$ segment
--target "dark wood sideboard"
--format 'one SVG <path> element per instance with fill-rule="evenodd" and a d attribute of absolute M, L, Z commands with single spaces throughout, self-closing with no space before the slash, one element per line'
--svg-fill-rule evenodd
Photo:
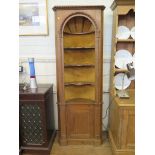
<path fill-rule="evenodd" d="M 41 84 L 43 85 L 38 85 L 38 89 L 29 89 L 25 91 L 21 89 L 19 91 L 19 110 L 20 124 L 19 122 L 20 130 L 20 139 L 22 154 L 27 153 L 35 155 L 50 155 L 50 153 L 54 139 L 56 134 L 54 122 L 54 115 L 53 94 L 53 85 Z"/>

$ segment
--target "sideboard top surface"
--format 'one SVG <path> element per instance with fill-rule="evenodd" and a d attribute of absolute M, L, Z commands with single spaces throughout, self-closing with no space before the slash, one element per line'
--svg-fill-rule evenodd
<path fill-rule="evenodd" d="M 126 107 L 135 107 L 135 90 L 133 89 L 132 89 L 128 90 L 128 91 L 130 98 L 128 99 L 122 99 L 117 96 L 111 96 L 114 98 L 112 100 L 117 104 L 119 105 L 117 106 Z"/>
<path fill-rule="evenodd" d="M 20 88 L 19 89 L 19 94 L 22 95 L 26 94 L 27 95 L 41 94 L 44 95 L 52 86 L 53 88 L 53 84 L 38 84 L 38 88 L 37 89 L 33 89 L 29 88 L 28 89 L 24 91 L 25 90 L 21 89 L 23 87 L 21 86 L 18 87 L 22 87 Z"/>

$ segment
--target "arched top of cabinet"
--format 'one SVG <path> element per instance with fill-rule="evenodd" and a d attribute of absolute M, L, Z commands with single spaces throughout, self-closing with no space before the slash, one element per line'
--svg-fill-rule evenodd
<path fill-rule="evenodd" d="M 94 9 L 99 9 L 104 10 L 105 8 L 105 6 L 103 5 L 92 5 L 88 6 L 80 5 L 75 6 L 71 5 L 72 6 L 54 6 L 53 9 L 54 11 L 59 10 L 76 10 L 74 9 L 79 10 L 80 10 L 87 9 L 85 10 Z"/>

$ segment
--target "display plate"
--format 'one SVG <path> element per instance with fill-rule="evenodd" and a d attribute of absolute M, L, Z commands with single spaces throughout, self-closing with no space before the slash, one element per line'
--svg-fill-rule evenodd
<path fill-rule="evenodd" d="M 122 73 L 117 74 L 114 78 L 114 80 L 115 88 L 119 90 L 123 90 L 129 87 L 131 82 L 128 78 L 126 74 Z"/>
<path fill-rule="evenodd" d="M 118 29 L 116 36 L 116 38 L 121 39 L 128 39 L 130 35 L 130 31 L 129 28 L 128 28 L 125 26 L 119 26 Z"/>
<path fill-rule="evenodd" d="M 127 65 L 128 63 L 132 63 L 133 62 L 133 58 L 131 54 L 128 50 L 118 50 L 115 55 L 115 66 L 121 69 L 127 69 Z"/>

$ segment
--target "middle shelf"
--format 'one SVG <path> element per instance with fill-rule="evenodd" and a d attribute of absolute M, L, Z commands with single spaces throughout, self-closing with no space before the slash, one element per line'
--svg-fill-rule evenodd
<path fill-rule="evenodd" d="M 114 73 L 128 73 L 130 72 L 126 69 L 122 69 L 116 68 L 114 69 Z"/>
<path fill-rule="evenodd" d="M 78 86 L 90 85 L 95 86 L 95 83 L 93 82 L 84 82 L 78 81 L 80 82 L 65 82 L 64 85 L 67 86 L 73 85 Z"/>
<path fill-rule="evenodd" d="M 95 65 L 93 64 L 66 64 L 63 66 L 67 68 L 68 67 L 95 67 Z"/>
<path fill-rule="evenodd" d="M 116 43 L 119 42 L 135 42 L 135 40 L 133 39 L 116 39 Z"/>
<path fill-rule="evenodd" d="M 95 90 L 96 90 L 95 86 L 91 85 L 81 85 L 83 86 L 75 85 L 68 85 L 70 86 L 65 86 L 65 101 L 68 100 L 70 100 L 78 98 L 91 100 L 95 100 Z"/>
<path fill-rule="evenodd" d="M 82 67 L 76 66 L 78 67 L 65 67 L 64 70 L 64 81 L 65 83 L 68 82 L 66 83 L 71 82 L 87 82 L 85 81 L 90 82 L 95 82 L 95 76 L 96 70 L 95 72 L 95 67 Z"/>
<path fill-rule="evenodd" d="M 86 33 L 83 35 L 79 34 L 75 35 L 72 35 L 64 34 L 63 39 L 64 37 L 64 43 L 63 41 L 64 45 L 64 48 L 69 48 L 73 46 L 76 47 L 88 47 L 92 48 L 90 47 L 95 47 L 95 33 Z"/>
<path fill-rule="evenodd" d="M 72 65 L 76 65 L 80 64 L 84 65 L 95 64 L 95 50 L 93 49 L 87 49 L 83 50 L 79 49 L 74 50 L 68 49 L 69 50 L 65 50 L 64 55 L 64 64 Z"/>
<path fill-rule="evenodd" d="M 74 99 L 66 100 L 65 102 L 68 104 L 77 104 L 75 103 L 80 104 L 80 103 L 83 104 L 95 104 L 95 101 L 90 99 L 76 98 Z"/>

